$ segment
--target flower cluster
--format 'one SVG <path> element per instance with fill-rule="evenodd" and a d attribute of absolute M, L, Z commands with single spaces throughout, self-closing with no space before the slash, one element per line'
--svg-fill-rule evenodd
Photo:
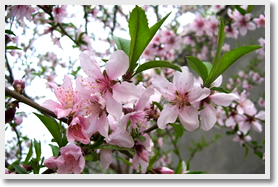
<path fill-rule="evenodd" d="M 93 143 L 91 137 L 98 134 L 104 137 L 105 144 L 128 148 L 134 148 L 135 152 L 132 161 L 134 169 L 138 171 L 141 165 L 141 172 L 145 174 L 149 159 L 149 151 L 153 145 L 150 135 L 144 132 L 150 125 L 150 120 L 157 120 L 158 128 L 165 129 L 168 123 L 174 123 L 178 118 L 186 130 L 193 131 L 199 127 L 199 121 L 198 117 L 200 114 L 201 128 L 207 131 L 211 129 L 216 122 L 216 105 L 227 106 L 238 97 L 234 94 L 219 93 L 208 88 L 203 88 L 199 80 L 194 77 L 186 66 L 182 68 L 182 72 L 174 72 L 173 83 L 169 82 L 166 78 L 158 77 L 146 88 L 142 85 L 121 80 L 121 78 L 127 70 L 129 65 L 127 55 L 121 50 L 114 52 L 106 63 L 103 72 L 95 59 L 92 51 L 86 50 L 81 53 L 80 58 L 81 67 L 87 76 L 84 78 L 80 76 L 76 78 L 76 85 L 74 90 L 70 77 L 65 76 L 64 82 L 60 87 L 53 83 L 47 84 L 53 88 L 59 103 L 51 100 L 46 101 L 41 105 L 55 112 L 58 118 L 68 117 L 71 121 L 67 129 L 67 138 L 70 143 L 76 143 L 89 144 Z M 150 97 L 155 93 L 156 88 L 169 103 L 165 105 L 158 118 L 153 115 L 157 113 L 152 106 Z M 112 162 L 112 150 L 108 149 L 100 149 L 100 160 L 104 169 L 107 169 Z M 58 168 L 65 166 L 62 164 L 54 164 L 54 166 L 63 171 L 74 172 L 81 171 L 79 167 L 77 170 L 66 170 Z M 212 84 L 215 86 L 221 86 L 221 77 Z M 49 159 L 56 163 L 57 159 Z"/>

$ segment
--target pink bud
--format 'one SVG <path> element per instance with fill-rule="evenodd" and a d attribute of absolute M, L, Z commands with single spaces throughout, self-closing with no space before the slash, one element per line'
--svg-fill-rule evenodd
<path fill-rule="evenodd" d="M 159 174 L 174 174 L 174 171 L 166 167 L 157 167 L 159 168 L 155 168 L 154 171 Z"/>
<path fill-rule="evenodd" d="M 144 146 L 139 144 L 140 145 L 136 145 L 136 151 L 139 157 L 146 162 L 149 162 L 148 155 L 148 153 L 145 147 Z"/>
<path fill-rule="evenodd" d="M 57 168 L 57 165 L 55 161 L 56 161 L 57 157 L 52 156 L 52 157 L 49 158 L 44 161 L 44 165 L 48 168 L 50 169 L 54 169 Z"/>
<path fill-rule="evenodd" d="M 17 92 L 21 94 L 22 94 L 23 91 L 25 87 L 25 82 L 21 79 L 17 80 L 14 80 L 13 85 L 13 86 L 16 91 Z"/>
<path fill-rule="evenodd" d="M 20 125 L 23 121 L 23 118 L 21 117 L 16 117 L 15 116 L 14 121 L 16 125 Z"/>

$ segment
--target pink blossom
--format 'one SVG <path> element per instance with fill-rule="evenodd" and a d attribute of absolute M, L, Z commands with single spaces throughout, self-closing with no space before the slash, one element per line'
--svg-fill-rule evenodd
<path fill-rule="evenodd" d="M 225 26 L 225 33 L 227 37 L 228 38 L 232 38 L 237 39 L 238 37 L 238 35 L 239 33 L 237 29 L 231 26 Z"/>
<path fill-rule="evenodd" d="M 10 172 L 6 167 L 5 170 L 5 174 L 10 174 Z"/>
<path fill-rule="evenodd" d="M 139 140 L 137 140 L 135 147 L 136 153 L 135 151 L 134 156 L 132 160 L 133 167 L 138 173 L 139 171 L 139 165 L 141 165 L 141 173 L 145 173 L 148 166 L 149 159 L 148 156 L 148 149 L 150 149 L 153 147 L 153 143 L 151 139 L 148 134 L 143 134 L 143 136 L 145 139 L 146 140 L 142 142 Z"/>
<path fill-rule="evenodd" d="M 223 47 L 222 45 L 222 50 L 228 52 L 226 51 L 230 51 L 230 45 L 226 43 L 224 43 Z"/>
<path fill-rule="evenodd" d="M 67 139 L 70 143 L 74 143 L 74 141 L 76 141 L 80 142 L 84 144 L 88 144 L 90 142 L 90 138 L 92 134 L 90 134 L 88 130 L 90 125 L 89 121 L 87 118 L 81 117 L 75 117 L 71 122 L 68 128 L 67 129 Z"/>
<path fill-rule="evenodd" d="M 191 24 L 191 29 L 196 32 L 197 37 L 198 36 L 200 36 L 204 35 L 206 28 L 206 24 L 207 20 L 202 17 L 201 14 L 197 14 L 195 19 Z"/>
<path fill-rule="evenodd" d="M 54 83 L 48 83 L 54 90 L 54 92 L 57 98 L 60 103 L 58 103 L 52 100 L 48 100 L 43 103 L 42 106 L 54 112 L 57 116 L 57 118 L 60 118 L 68 116 L 73 116 L 79 111 L 81 106 L 80 105 L 81 99 L 79 95 L 77 90 L 74 91 L 72 85 L 71 79 L 66 75 L 64 77 L 64 83 L 59 87 Z"/>
<path fill-rule="evenodd" d="M 81 53 L 80 57 L 81 67 L 85 73 L 89 76 L 83 83 L 86 89 L 90 90 L 94 93 L 99 92 L 106 101 L 106 109 L 108 113 L 112 115 L 116 119 L 120 119 L 122 112 L 122 103 L 130 101 L 139 97 L 138 94 L 138 90 L 139 88 L 135 85 L 126 81 L 119 83 L 118 78 L 123 75 L 127 70 L 129 66 L 129 62 L 128 57 L 123 51 L 119 50 L 113 53 L 110 58 L 108 62 L 106 62 L 105 69 L 102 74 L 100 67 L 96 61 L 95 61 L 93 53 L 90 51 L 86 50 Z"/>
<path fill-rule="evenodd" d="M 15 116 L 14 121 L 16 125 L 20 125 L 23 121 L 23 118 L 19 116 L 17 117 L 16 118 Z"/>
<path fill-rule="evenodd" d="M 263 98 L 259 98 L 258 103 L 259 106 L 261 107 L 265 107 L 265 100 Z"/>
<path fill-rule="evenodd" d="M 250 142 L 252 140 L 251 136 L 247 135 L 244 135 L 241 131 L 238 131 L 236 136 L 233 140 L 233 141 L 241 143 L 239 144 L 242 145 L 246 142 Z"/>
<path fill-rule="evenodd" d="M 214 107 L 215 104 L 221 106 L 229 106 L 234 100 L 238 100 L 239 98 L 236 94 L 230 93 L 221 93 L 214 91 L 212 91 L 208 97 L 203 99 L 201 102 L 201 106 L 202 104 L 204 108 L 200 111 L 201 121 L 201 128 L 206 131 L 210 130 L 213 127 L 217 120 L 217 112 L 215 108 Z M 222 81 L 222 76 L 221 76 L 215 80 L 213 84 L 212 82 L 212 87 L 218 87 L 221 85 Z"/>
<path fill-rule="evenodd" d="M 258 56 L 259 59 L 263 59 L 265 56 L 265 39 L 263 38 L 259 38 L 259 40 L 258 40 L 260 44 L 260 46 L 261 46 L 263 47 L 257 50 L 256 49 L 256 53 L 260 54 Z"/>
<path fill-rule="evenodd" d="M 212 8 L 217 12 L 226 7 L 224 6 L 226 5 L 213 5 Z"/>
<path fill-rule="evenodd" d="M 239 130 L 243 132 L 245 134 L 247 134 L 250 129 L 252 128 L 256 131 L 258 132 L 262 132 L 262 124 L 261 126 L 260 121 L 265 119 L 265 113 L 264 111 L 260 111 L 258 114 L 255 110 L 253 114 L 249 114 L 248 116 L 244 116 L 244 120 L 239 123 Z"/>
<path fill-rule="evenodd" d="M 66 174 L 71 173 L 80 174 L 83 170 L 85 166 L 85 160 L 83 156 L 81 148 L 74 144 L 69 144 L 66 146 L 61 148 L 60 153 L 61 151 L 61 155 L 55 160 L 56 166 L 57 164 L 58 169 L 57 173 L 60 174 Z"/>
<path fill-rule="evenodd" d="M 17 79 L 19 80 L 14 80 L 13 84 L 12 84 L 16 91 L 17 92 L 21 94 L 22 94 L 25 88 L 25 81 L 21 80 L 23 79 Z"/>
<path fill-rule="evenodd" d="M 48 168 L 50 169 L 54 169 L 58 167 L 57 166 L 56 161 L 58 157 L 54 156 L 53 156 L 49 158 L 48 158 L 44 161 L 44 165 Z"/>
<path fill-rule="evenodd" d="M 209 95 L 210 91 L 206 88 L 202 89 L 200 85 L 194 86 L 194 77 L 189 71 L 188 67 L 182 67 L 182 72 L 175 72 L 173 79 L 173 83 L 170 83 L 167 79 L 163 78 L 157 78 L 153 81 L 153 85 L 162 95 L 164 97 L 170 102 L 164 106 L 164 108 L 161 112 L 157 122 L 158 123 L 158 127 L 162 129 L 166 128 L 167 123 L 174 123 L 178 116 L 185 129 L 192 131 L 196 129 L 199 125 L 198 116 L 198 108 L 195 104 Z"/>
<path fill-rule="evenodd" d="M 240 33 L 242 36 L 246 35 L 248 29 L 249 30 L 255 30 L 256 28 L 255 24 L 254 23 L 250 21 L 251 17 L 251 13 L 250 15 L 249 13 L 244 15 L 239 15 L 234 17 L 235 21 L 232 25 L 232 27 L 238 28 Z"/>
<path fill-rule="evenodd" d="M 254 18 L 254 22 L 256 23 L 258 28 L 261 27 L 265 27 L 265 18 L 263 14 L 262 14 L 258 17 L 260 18 Z"/>
<path fill-rule="evenodd" d="M 53 11 L 54 13 L 54 21 L 57 23 L 63 23 L 63 19 L 67 16 L 67 12 L 66 10 L 67 6 L 65 5 L 61 5 L 63 6 L 56 6 Z"/>
<path fill-rule="evenodd" d="M 243 114 L 245 113 L 249 115 L 254 115 L 252 114 L 256 113 L 256 109 L 254 104 L 251 100 L 247 99 L 247 94 L 245 90 L 240 94 L 239 99 L 239 101 L 237 106 L 236 108 L 239 114 Z"/>
<path fill-rule="evenodd" d="M 209 36 L 213 36 L 213 35 L 217 36 L 218 32 L 218 26 L 219 22 L 217 18 L 215 17 L 217 16 L 210 16 L 209 19 L 206 24 L 206 34 Z"/>
<path fill-rule="evenodd" d="M 15 5 L 14 7 L 13 5 L 10 11 L 7 16 L 8 18 L 12 17 L 16 17 L 19 20 L 23 21 L 24 16 L 27 20 L 31 21 L 32 19 L 32 18 L 31 14 L 35 12 L 35 10 L 29 5 Z"/>

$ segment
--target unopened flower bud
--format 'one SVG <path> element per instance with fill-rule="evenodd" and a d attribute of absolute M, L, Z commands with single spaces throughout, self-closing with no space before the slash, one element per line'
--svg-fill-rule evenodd
<path fill-rule="evenodd" d="M 139 157 L 146 162 L 149 162 L 148 155 L 148 153 L 146 149 L 143 145 L 136 145 L 136 151 Z"/>
<path fill-rule="evenodd" d="M 14 121 L 16 125 L 20 125 L 23 121 L 23 118 L 21 117 L 16 117 L 15 116 Z"/>
<path fill-rule="evenodd" d="M 16 92 L 20 93 L 21 94 L 22 94 L 25 87 L 25 82 L 23 80 L 19 79 L 20 80 L 15 80 L 13 83 L 13 87 L 15 88 Z"/>
<path fill-rule="evenodd" d="M 174 174 L 174 171 L 166 167 L 157 167 L 159 168 L 155 168 L 154 171 L 159 174 Z"/>

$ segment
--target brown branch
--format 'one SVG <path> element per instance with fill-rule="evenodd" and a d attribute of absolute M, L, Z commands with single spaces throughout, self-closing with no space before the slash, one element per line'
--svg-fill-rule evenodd
<path fill-rule="evenodd" d="M 142 132 L 146 133 L 149 133 L 154 130 L 158 128 L 157 124 L 150 127 L 150 128 Z"/>
<path fill-rule="evenodd" d="M 50 116 L 59 120 L 63 122 L 68 123 L 68 119 L 66 118 L 62 118 L 58 119 L 55 113 L 43 107 L 31 100 L 21 95 L 16 92 L 9 89 L 5 87 L 5 94 L 8 95 L 13 98 L 19 101 L 20 102 L 24 103 L 36 109 L 45 115 Z"/>

